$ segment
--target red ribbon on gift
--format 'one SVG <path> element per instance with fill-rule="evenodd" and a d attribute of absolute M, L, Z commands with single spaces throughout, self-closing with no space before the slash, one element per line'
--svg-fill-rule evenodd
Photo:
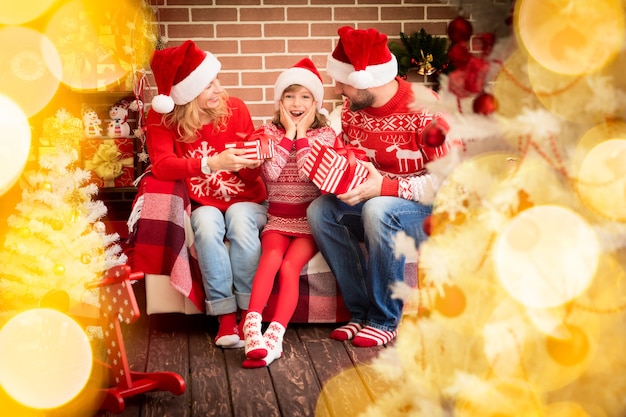
<path fill-rule="evenodd" d="M 353 146 L 346 145 L 338 136 L 335 141 L 334 148 L 338 155 L 344 156 L 348 160 L 348 164 L 346 172 L 342 177 L 337 187 L 336 194 L 341 194 L 346 192 L 355 173 L 357 162 L 356 160 L 359 159 L 363 161 L 367 161 L 367 156 L 363 150 Z"/>
<path fill-rule="evenodd" d="M 251 135 L 249 140 L 254 141 L 259 141 L 260 156 L 261 155 L 270 155 L 270 147 L 269 142 L 270 140 L 268 136 L 259 132 L 256 133 Z"/>
<path fill-rule="evenodd" d="M 332 148 L 326 145 L 320 146 L 320 150 L 316 157 L 311 170 L 312 175 L 317 172 L 327 150 L 332 149 L 339 155 L 345 157 L 348 163 L 346 171 L 339 181 L 334 193 L 337 194 L 341 194 L 346 192 L 355 174 L 357 163 L 357 159 L 364 160 L 368 160 L 365 152 L 360 149 L 350 146 L 345 146 L 341 140 L 337 138 L 334 145 Z"/>

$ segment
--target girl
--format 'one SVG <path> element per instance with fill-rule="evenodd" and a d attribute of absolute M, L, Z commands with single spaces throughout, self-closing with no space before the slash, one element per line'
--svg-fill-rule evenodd
<path fill-rule="evenodd" d="M 275 143 L 275 157 L 263 164 L 262 168 L 268 191 L 269 206 L 267 223 L 261 235 L 262 253 L 258 269 L 254 278 L 249 308 L 244 324 L 245 348 L 246 358 L 243 362 L 243 368 L 253 368 L 266 366 L 282 355 L 282 342 L 285 329 L 295 310 L 298 301 L 300 272 L 305 265 L 318 252 L 306 219 L 306 208 L 321 193 L 303 171 L 304 161 L 310 150 L 310 145 L 317 140 L 332 147 L 336 135 L 334 130 L 328 126 L 327 113 L 322 107 L 324 89 L 320 75 L 310 59 L 306 58 L 279 75 L 274 88 L 275 105 L 277 109 L 273 121 L 258 128 Z M 279 284 L 277 308 L 265 333 L 261 333 L 262 313 L 271 293 L 276 276 Z"/>

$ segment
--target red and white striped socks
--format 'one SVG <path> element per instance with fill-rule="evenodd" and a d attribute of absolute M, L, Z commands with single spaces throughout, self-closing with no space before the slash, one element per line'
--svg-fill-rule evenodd
<path fill-rule="evenodd" d="M 391 331 L 380 330 L 370 326 L 363 327 L 362 324 L 351 322 L 336 329 L 331 332 L 330 336 L 332 339 L 340 341 L 351 340 L 353 345 L 359 347 L 372 347 L 385 345 L 395 338 L 397 334 L 397 330 Z"/>
<path fill-rule="evenodd" d="M 349 340 L 353 339 L 358 332 L 362 330 L 363 326 L 360 324 L 351 322 L 346 325 L 340 327 L 336 329 L 331 332 L 330 337 L 335 340 L 342 341 Z"/>
<path fill-rule="evenodd" d="M 359 347 L 368 347 L 381 346 L 385 345 L 391 341 L 396 337 L 397 333 L 397 329 L 392 331 L 387 331 L 374 328 L 375 327 L 367 326 L 357 333 L 352 340 L 352 345 Z"/>

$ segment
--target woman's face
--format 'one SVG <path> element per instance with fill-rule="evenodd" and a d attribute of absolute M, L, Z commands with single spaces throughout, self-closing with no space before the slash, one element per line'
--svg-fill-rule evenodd
<path fill-rule="evenodd" d="M 308 89 L 302 86 L 295 86 L 287 88 L 283 93 L 281 100 L 283 106 L 295 123 L 303 117 L 304 113 L 312 107 L 314 103 L 314 96 Z"/>
<path fill-rule="evenodd" d="M 220 102 L 219 97 L 223 90 L 219 81 L 216 77 L 211 83 L 209 83 L 205 89 L 200 93 L 196 99 L 198 104 L 200 108 L 205 109 L 216 109 L 219 105 Z"/>

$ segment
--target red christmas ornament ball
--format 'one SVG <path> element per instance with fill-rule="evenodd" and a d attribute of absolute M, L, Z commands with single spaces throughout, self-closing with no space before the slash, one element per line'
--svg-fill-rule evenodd
<path fill-rule="evenodd" d="M 428 215 L 424 220 L 422 224 L 422 227 L 424 232 L 427 236 L 431 236 L 432 228 L 432 215 Z"/>
<path fill-rule="evenodd" d="M 448 51 L 448 57 L 450 61 L 455 67 L 459 69 L 465 67 L 469 61 L 471 57 L 467 44 L 463 42 L 452 44 Z"/>
<path fill-rule="evenodd" d="M 449 39 L 453 42 L 467 42 L 471 37 L 473 33 L 473 28 L 471 23 L 466 19 L 460 16 L 451 21 L 448 26 L 448 33 Z"/>
<path fill-rule="evenodd" d="M 474 113 L 486 115 L 492 114 L 497 108 L 495 98 L 492 94 L 486 93 L 482 93 L 475 98 L 473 102 L 473 109 Z"/>
<path fill-rule="evenodd" d="M 439 127 L 434 124 L 426 129 L 423 133 L 423 143 L 430 147 L 436 147 L 441 146 L 444 142 L 446 137 L 446 133 Z"/>

